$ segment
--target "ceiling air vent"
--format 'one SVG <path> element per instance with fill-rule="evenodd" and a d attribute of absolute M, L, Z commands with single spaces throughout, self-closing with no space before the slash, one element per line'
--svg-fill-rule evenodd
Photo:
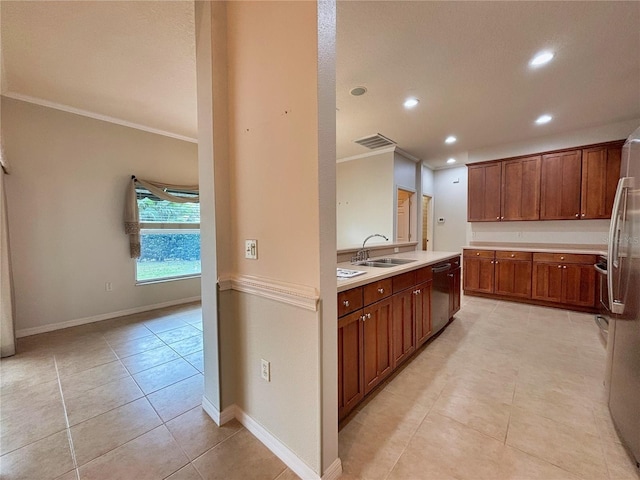
<path fill-rule="evenodd" d="M 378 133 L 376 134 L 361 138 L 353 141 L 369 149 L 376 149 L 392 145 L 396 145 L 396 142 Z"/>

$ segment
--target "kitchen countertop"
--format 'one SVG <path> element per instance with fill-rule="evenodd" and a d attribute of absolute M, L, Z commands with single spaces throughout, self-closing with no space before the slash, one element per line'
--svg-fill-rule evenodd
<path fill-rule="evenodd" d="M 365 271 L 367 273 L 351 278 L 337 280 L 337 291 L 340 292 L 390 277 L 395 275 L 438 263 L 442 261 L 460 256 L 460 252 L 420 251 L 413 251 L 384 256 L 384 258 L 392 258 L 411 259 L 416 261 L 411 263 L 387 268 L 353 265 L 349 262 L 342 262 L 337 265 L 338 268 L 353 270 Z M 374 261 L 375 257 L 370 259 Z"/>
<path fill-rule="evenodd" d="M 607 251 L 606 245 L 573 245 L 551 244 L 529 244 L 497 243 L 481 243 L 477 244 L 472 244 L 463 247 L 463 249 L 484 250 L 499 250 L 529 252 L 552 253 L 579 254 L 606 255 Z"/>

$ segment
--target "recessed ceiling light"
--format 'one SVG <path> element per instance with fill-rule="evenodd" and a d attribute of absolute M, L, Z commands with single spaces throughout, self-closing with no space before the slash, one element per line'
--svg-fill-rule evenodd
<path fill-rule="evenodd" d="M 354 87 L 354 88 L 350 90 L 350 94 L 354 96 L 359 96 L 363 95 L 367 92 L 367 88 L 362 86 L 357 86 L 359 87 Z"/>
<path fill-rule="evenodd" d="M 530 60 L 529 65 L 535 68 L 543 65 L 551 61 L 554 57 L 554 53 L 550 51 L 542 51 L 537 54 Z"/>
<path fill-rule="evenodd" d="M 405 108 L 409 108 L 407 109 L 413 108 L 418 105 L 419 101 L 417 98 L 411 97 L 405 100 L 404 104 L 403 104 Z"/>
<path fill-rule="evenodd" d="M 454 158 L 450 158 L 447 160 L 447 164 L 451 164 L 456 163 L 456 159 Z"/>
<path fill-rule="evenodd" d="M 454 136 L 449 136 L 445 139 L 445 143 L 450 144 L 455 143 L 457 140 L 458 139 Z"/>
<path fill-rule="evenodd" d="M 543 114 L 545 115 L 541 115 L 535 122 L 537 124 L 545 124 L 551 121 L 552 120 L 552 116 L 547 114 Z"/>

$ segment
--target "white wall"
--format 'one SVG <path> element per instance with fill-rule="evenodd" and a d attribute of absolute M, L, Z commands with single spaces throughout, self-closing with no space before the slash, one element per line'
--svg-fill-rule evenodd
<path fill-rule="evenodd" d="M 420 165 L 421 177 L 421 191 L 423 195 L 430 196 L 432 199 L 430 203 L 428 215 L 428 233 L 427 233 L 429 241 L 427 246 L 427 250 L 434 250 L 434 237 L 435 215 L 435 203 L 433 199 L 435 190 L 435 175 L 433 170 L 425 165 Z M 420 231 L 422 231 L 422 213 L 420 213 L 419 218 L 420 222 L 419 223 Z M 418 248 L 422 248 L 420 244 Z M 421 205 L 421 200 L 419 200 Z"/>
<path fill-rule="evenodd" d="M 434 205 L 434 250 L 447 251 L 461 251 L 462 247 L 467 244 L 467 166 L 434 171 L 434 197 L 432 201 Z M 444 223 L 438 223 L 438 218 L 444 218 Z"/>
<path fill-rule="evenodd" d="M 377 233 L 387 236 L 391 241 L 394 237 L 395 202 L 394 173 L 394 152 L 385 152 L 338 163 L 336 169 L 337 229 L 337 248 L 341 249 L 360 246 L 365 238 L 373 233 Z M 374 238 L 367 244 L 385 243 L 383 239 Z"/>
<path fill-rule="evenodd" d="M 18 331 L 92 317 L 130 309 L 200 296 L 200 279 L 192 279 L 135 286 L 135 261 L 129 257 L 128 238 L 124 233 L 123 216 L 124 195 L 130 176 L 187 184 L 198 183 L 197 148 L 194 144 L 2 97 L 2 133 L 7 156 L 11 160 L 12 174 L 6 178 L 16 301 L 16 326 Z M 105 282 L 113 282 L 113 292 L 105 292 Z"/>
<path fill-rule="evenodd" d="M 416 190 L 416 162 L 413 161 L 394 151 L 394 178 L 396 187 L 398 187 L 410 190 Z"/>

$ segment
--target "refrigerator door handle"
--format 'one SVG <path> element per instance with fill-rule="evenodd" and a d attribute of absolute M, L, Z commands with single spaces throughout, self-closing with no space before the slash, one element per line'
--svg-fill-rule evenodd
<path fill-rule="evenodd" d="M 608 259 L 607 286 L 609 297 L 610 311 L 615 314 L 620 314 L 624 313 L 624 304 L 615 298 L 613 285 L 614 276 L 611 269 L 619 267 L 619 248 L 620 234 L 619 221 L 624 212 L 620 212 L 623 205 L 623 199 L 627 190 L 633 186 L 633 177 L 623 177 L 619 179 L 613 206 L 609 233 L 608 252 Z"/>

